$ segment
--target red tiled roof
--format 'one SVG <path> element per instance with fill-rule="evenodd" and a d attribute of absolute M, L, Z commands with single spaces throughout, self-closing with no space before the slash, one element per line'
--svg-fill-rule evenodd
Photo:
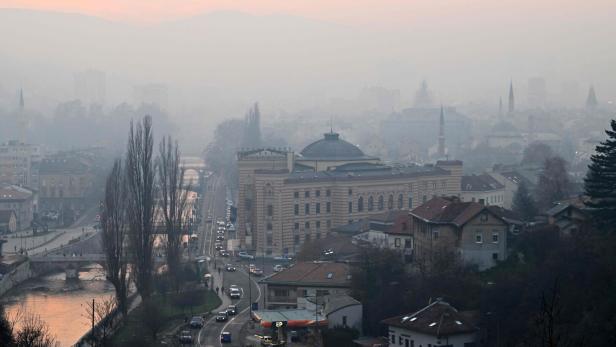
<path fill-rule="evenodd" d="M 453 198 L 449 198 L 435 197 L 411 211 L 411 214 L 424 220 L 435 223 L 450 223 L 459 226 L 463 225 L 475 216 L 485 208 L 485 206 L 476 202 L 460 202 Z"/>
<path fill-rule="evenodd" d="M 346 287 L 350 287 L 351 274 L 350 267 L 347 263 L 329 262 L 299 262 L 294 265 L 284 270 L 262 280 L 260 282 L 271 284 L 281 284 L 294 285 Z"/>

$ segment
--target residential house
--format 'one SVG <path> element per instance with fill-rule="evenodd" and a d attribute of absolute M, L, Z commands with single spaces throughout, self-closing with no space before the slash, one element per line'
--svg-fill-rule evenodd
<path fill-rule="evenodd" d="M 363 306 L 360 302 L 348 295 L 344 294 L 335 294 L 316 298 L 312 297 L 298 298 L 297 303 L 298 308 L 306 309 L 314 313 L 315 309 L 327 319 L 327 324 L 329 328 L 342 327 L 354 328 L 360 332 L 362 331 L 362 324 Z"/>
<path fill-rule="evenodd" d="M 297 308 L 297 299 L 303 297 L 323 297 L 327 295 L 339 295 L 348 293 L 351 285 L 351 270 L 349 264 L 338 262 L 298 262 L 294 265 L 280 272 L 274 273 L 258 282 L 263 286 L 264 300 L 265 309 Z"/>
<path fill-rule="evenodd" d="M 434 346 L 461 347 L 476 347 L 478 338 L 477 311 L 459 311 L 447 302 L 438 299 L 415 313 L 388 318 L 382 321 L 388 330 L 389 346 L 414 347 L 430 347 Z"/>
<path fill-rule="evenodd" d="M 0 233 L 6 234 L 7 233 L 12 233 L 17 231 L 17 216 L 14 210 L 0 210 Z"/>
<path fill-rule="evenodd" d="M 411 233 L 408 211 L 391 211 L 383 214 L 372 216 L 367 219 L 368 230 L 358 234 L 353 237 L 354 241 L 359 244 L 364 243 L 375 247 L 393 250 L 399 252 L 406 262 L 410 262 L 412 257 L 413 249 L 413 239 Z"/>
<path fill-rule="evenodd" d="M 574 233 L 588 226 L 590 223 L 591 216 L 584 205 L 584 199 L 580 198 L 576 198 L 559 202 L 553 207 L 546 212 L 548 219 L 548 223 L 551 225 L 556 225 L 561 233 L 567 235 Z"/>
<path fill-rule="evenodd" d="M 14 210 L 17 220 L 16 230 L 22 230 L 31 226 L 31 224 L 35 210 L 34 193 L 28 189 L 14 185 L 0 185 L 0 210 Z"/>
<path fill-rule="evenodd" d="M 441 251 L 455 251 L 465 262 L 477 265 L 480 270 L 484 270 L 496 265 L 497 261 L 504 261 L 507 256 L 507 241 L 508 233 L 513 224 L 504 217 L 503 209 L 499 207 L 491 207 L 475 202 L 462 202 L 456 197 L 436 197 L 411 211 L 411 233 L 414 241 L 414 259 L 430 262 Z"/>
<path fill-rule="evenodd" d="M 460 201 L 465 201 L 478 202 L 484 205 L 494 205 L 504 207 L 505 203 L 505 186 L 488 174 L 483 174 L 479 175 L 462 176 L 461 183 Z"/>

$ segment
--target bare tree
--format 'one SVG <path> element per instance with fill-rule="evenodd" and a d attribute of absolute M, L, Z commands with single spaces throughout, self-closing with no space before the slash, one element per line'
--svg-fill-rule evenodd
<path fill-rule="evenodd" d="M 85 316 L 97 327 L 91 332 L 94 345 L 102 346 L 106 346 L 108 342 L 107 339 L 113 324 L 113 313 L 117 307 L 117 301 L 112 295 L 92 302 L 92 305 L 89 301 L 84 305 L 86 309 Z"/>
<path fill-rule="evenodd" d="M 144 300 L 150 297 L 152 291 L 153 257 L 154 230 L 153 230 L 156 208 L 156 188 L 154 184 L 155 176 L 155 169 L 153 161 L 153 138 L 151 117 L 145 116 L 142 123 L 138 122 L 135 128 L 131 121 L 127 150 L 126 163 L 127 205 L 129 235 L 133 264 L 134 279 L 138 292 Z"/>
<path fill-rule="evenodd" d="M 127 253 L 125 247 L 125 243 L 127 226 L 126 199 L 127 195 L 122 160 L 118 159 L 114 163 L 112 170 L 106 180 L 105 193 L 105 197 L 102 205 L 101 218 L 102 236 L 103 246 L 106 258 L 106 267 L 107 279 L 111 282 L 115 289 L 115 296 L 120 310 L 125 317 L 127 313 L 128 279 L 127 269 L 128 265 Z"/>
<path fill-rule="evenodd" d="M 20 328 L 15 334 L 15 347 L 54 347 L 59 346 L 59 344 L 54 336 L 50 332 L 48 327 L 44 321 L 38 316 L 27 312 L 22 318 L 19 323 Z"/>
<path fill-rule="evenodd" d="M 169 268 L 169 272 L 173 277 L 177 291 L 179 288 L 179 279 L 181 255 L 182 250 L 181 245 L 182 231 L 185 226 L 185 222 L 189 216 L 189 211 L 187 204 L 188 193 L 190 190 L 190 183 L 184 188 L 184 169 L 180 167 L 180 158 L 181 156 L 177 140 L 174 144 L 170 136 L 160 141 L 158 164 L 157 162 L 159 187 L 161 195 L 160 206 L 164 218 L 167 242 L 167 264 Z"/>

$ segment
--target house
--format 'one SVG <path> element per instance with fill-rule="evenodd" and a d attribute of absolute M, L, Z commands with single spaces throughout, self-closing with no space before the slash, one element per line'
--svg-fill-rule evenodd
<path fill-rule="evenodd" d="M 353 328 L 360 332 L 362 331 L 362 324 L 363 306 L 360 302 L 348 295 L 344 294 L 335 294 L 316 298 L 314 297 L 298 298 L 297 301 L 298 308 L 304 308 L 314 313 L 315 309 L 327 319 L 327 324 L 330 329 L 338 327 L 344 327 Z"/>
<path fill-rule="evenodd" d="M 580 230 L 589 225 L 591 217 L 584 204 L 583 199 L 573 199 L 559 202 L 553 207 L 546 212 L 548 219 L 548 224 L 552 225 L 556 225 L 561 233 L 568 235 Z"/>
<path fill-rule="evenodd" d="M 477 265 L 480 270 L 484 270 L 496 265 L 497 261 L 504 261 L 507 256 L 507 239 L 509 231 L 513 224 L 510 218 L 505 218 L 505 210 L 499 207 L 492 206 L 485 206 L 477 202 L 462 202 L 456 197 L 435 197 L 410 212 L 411 222 L 411 233 L 414 241 L 414 259 L 429 262 L 442 251 L 455 251 L 464 262 Z"/>
<path fill-rule="evenodd" d="M 488 174 L 483 174 L 479 175 L 474 175 L 462 176 L 461 183 L 460 201 L 475 201 L 485 205 L 494 205 L 504 207 L 505 201 L 505 186 Z"/>
<path fill-rule="evenodd" d="M 0 210 L 12 210 L 16 213 L 17 230 L 21 230 L 30 227 L 35 210 L 34 197 L 34 193 L 26 188 L 14 185 L 0 185 Z"/>
<path fill-rule="evenodd" d="M 258 282 L 263 286 L 264 298 L 265 309 L 297 308 L 297 299 L 303 297 L 323 297 L 327 295 L 340 295 L 348 293 L 351 285 L 351 270 L 349 264 L 338 262 L 298 262 L 294 265 L 280 272 L 271 275 Z"/>
<path fill-rule="evenodd" d="M 408 211 L 390 211 L 382 214 L 367 218 L 367 230 L 358 234 L 353 237 L 354 241 L 359 244 L 367 244 L 375 247 L 388 249 L 399 252 L 406 262 L 411 262 L 413 251 L 413 239 L 411 233 Z"/>
<path fill-rule="evenodd" d="M 451 347 L 475 347 L 478 339 L 477 315 L 476 311 L 459 311 L 447 302 L 437 299 L 436 301 L 414 313 L 388 318 L 382 321 L 388 330 L 389 346 L 418 347 L 446 346 Z"/>
<path fill-rule="evenodd" d="M 12 233 L 17 231 L 17 216 L 14 210 L 0 210 L 0 233 Z"/>

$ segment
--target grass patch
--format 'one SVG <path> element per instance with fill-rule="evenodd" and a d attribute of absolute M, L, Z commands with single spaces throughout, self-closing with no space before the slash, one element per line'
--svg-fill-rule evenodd
<path fill-rule="evenodd" d="M 168 330 L 173 322 L 183 321 L 184 317 L 190 318 L 193 315 L 199 315 L 203 313 L 208 312 L 220 306 L 221 300 L 213 291 L 202 289 L 193 291 L 178 293 L 169 293 L 165 295 L 157 294 L 150 298 L 149 307 L 144 303 L 129 313 L 124 325 L 118 329 L 111 339 L 111 346 L 125 347 L 158 346 L 164 346 L 159 343 L 162 332 Z M 159 324 L 163 327 L 159 331 L 157 341 L 153 340 L 151 326 L 157 324 L 153 320 L 160 320 Z M 153 315 L 160 316 L 155 319 Z"/>

